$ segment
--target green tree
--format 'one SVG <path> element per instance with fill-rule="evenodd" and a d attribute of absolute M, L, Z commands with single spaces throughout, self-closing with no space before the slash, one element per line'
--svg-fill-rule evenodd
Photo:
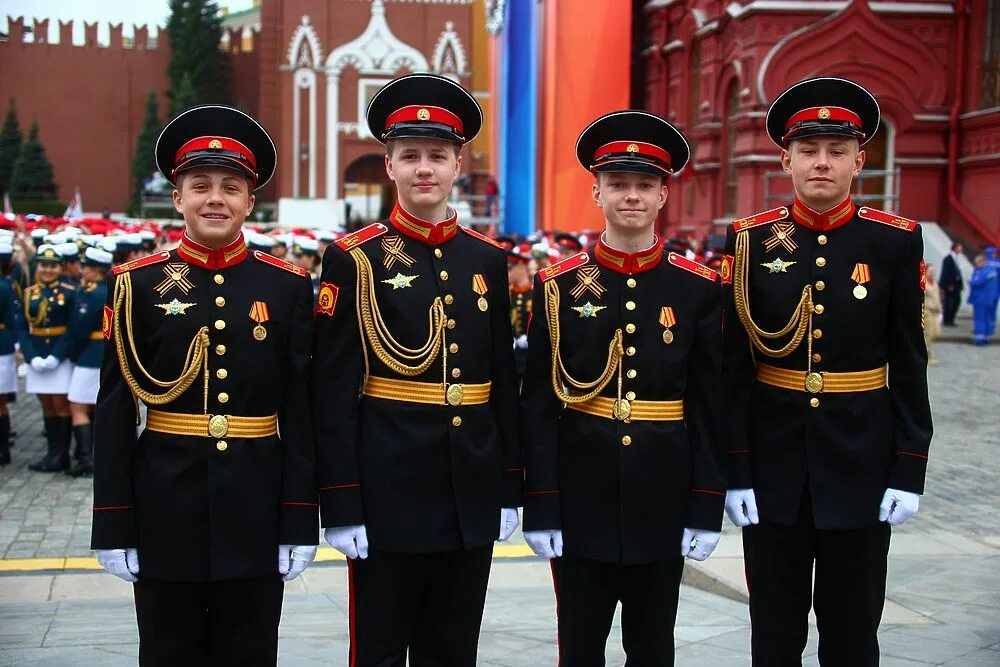
<path fill-rule="evenodd" d="M 8 191 L 15 162 L 20 151 L 23 139 L 16 113 L 14 98 L 10 97 L 8 111 L 0 135 L 0 195 Z"/>
<path fill-rule="evenodd" d="M 135 152 L 132 165 L 132 177 L 133 181 L 132 194 L 129 206 L 129 216 L 139 216 L 145 181 L 155 172 L 156 168 L 154 152 L 157 137 L 160 130 L 160 124 L 158 118 L 158 106 L 155 90 L 150 88 L 146 101 L 146 113 L 143 127 L 137 138 Z"/>
<path fill-rule="evenodd" d="M 228 102 L 228 85 L 231 71 L 229 54 L 219 48 L 222 35 L 222 20 L 217 3 L 212 0 L 169 0 L 170 14 L 166 29 L 171 48 L 171 57 L 167 70 L 170 86 L 168 94 L 171 104 L 171 116 L 194 104 Z"/>
<path fill-rule="evenodd" d="M 32 123 L 28 138 L 22 146 L 14 166 L 10 182 L 10 191 L 11 199 L 30 200 L 55 200 L 57 195 L 57 188 L 54 181 L 52 164 L 47 157 L 44 147 L 39 138 L 39 127 L 37 121 Z"/>

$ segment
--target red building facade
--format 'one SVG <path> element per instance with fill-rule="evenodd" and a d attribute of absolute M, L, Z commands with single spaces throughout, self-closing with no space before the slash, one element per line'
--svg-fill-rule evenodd
<path fill-rule="evenodd" d="M 839 76 L 857 81 L 873 92 L 882 108 L 882 127 L 866 147 L 867 163 L 856 189 L 868 203 L 925 222 L 938 222 L 947 233 L 975 245 L 1000 239 L 1000 53 L 1000 2 L 993 0 L 971 2 L 778 0 L 650 0 L 636 19 L 644 22 L 644 42 L 636 74 L 644 84 L 645 108 L 662 115 L 682 129 L 693 145 L 691 166 L 674 182 L 662 222 L 668 233 L 708 233 L 720 231 L 730 221 L 776 205 L 790 197 L 790 180 L 779 173 L 778 150 L 766 136 L 764 124 L 768 104 L 789 84 L 814 76 Z"/>

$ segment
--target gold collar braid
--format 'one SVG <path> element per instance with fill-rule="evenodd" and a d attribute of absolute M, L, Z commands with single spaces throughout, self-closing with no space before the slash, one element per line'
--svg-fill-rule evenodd
<path fill-rule="evenodd" d="M 152 377 L 142 364 L 138 356 L 133 337 L 131 274 L 124 271 L 116 282 L 113 301 L 114 305 L 114 315 L 113 328 L 115 345 L 123 378 L 132 393 L 135 403 L 138 425 L 139 421 L 138 404 L 139 400 L 148 405 L 164 405 L 174 400 L 190 387 L 202 369 L 204 373 L 204 388 L 203 409 L 206 414 L 209 378 L 207 350 L 210 344 L 208 326 L 201 327 L 193 338 L 189 346 L 183 368 L 178 378 L 171 381 L 162 381 Z M 154 394 L 143 389 L 132 374 L 123 341 L 121 316 L 124 309 L 127 329 L 125 333 L 134 362 L 145 379 L 159 387 L 166 388 L 166 393 Z"/>

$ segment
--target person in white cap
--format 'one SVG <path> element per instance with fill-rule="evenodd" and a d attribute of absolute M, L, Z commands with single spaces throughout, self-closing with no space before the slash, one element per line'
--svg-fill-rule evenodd
<path fill-rule="evenodd" d="M 3 270 L 3 276 L 0 280 L 0 467 L 9 464 L 11 460 L 9 449 L 10 430 L 10 417 L 6 402 L 7 395 L 17 391 L 17 383 L 15 353 L 16 296 L 11 282 L 7 277 L 7 268 L 12 260 L 14 249 L 7 239 L 0 239 L 0 266 Z"/>

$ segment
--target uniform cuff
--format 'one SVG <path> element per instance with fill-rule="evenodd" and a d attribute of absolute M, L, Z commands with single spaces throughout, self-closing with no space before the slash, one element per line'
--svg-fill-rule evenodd
<path fill-rule="evenodd" d="M 322 528 L 359 525 L 364 524 L 361 495 L 361 483 L 347 483 L 328 486 L 320 488 L 320 504 Z"/>
<path fill-rule="evenodd" d="M 314 502 L 298 502 L 290 501 L 281 503 L 279 523 L 279 544 L 292 545 L 318 545 L 318 520 L 319 504 Z"/>
<path fill-rule="evenodd" d="M 919 494 L 923 494 L 927 463 L 927 455 L 911 452 L 897 451 L 896 460 L 890 473 L 888 487 Z"/>
<path fill-rule="evenodd" d="M 523 531 L 542 530 L 561 530 L 561 505 L 558 491 L 551 491 L 528 491 L 523 496 Z"/>
<path fill-rule="evenodd" d="M 725 493 L 717 490 L 699 489 L 692 489 L 689 498 L 688 518 L 685 527 L 716 532 L 721 531 L 725 500 Z"/>
<path fill-rule="evenodd" d="M 95 506 L 93 512 L 91 549 L 98 550 L 133 548 L 138 546 L 138 532 L 134 506 Z"/>
<path fill-rule="evenodd" d="M 522 503 L 524 486 L 524 468 L 508 468 L 503 471 L 503 475 L 501 495 L 501 507 L 506 508 L 511 508 L 520 507 Z"/>
<path fill-rule="evenodd" d="M 728 488 L 733 489 L 753 488 L 753 483 L 750 462 L 750 455 L 749 450 L 743 450 L 730 450 L 728 454 L 728 474 L 729 483 Z"/>

